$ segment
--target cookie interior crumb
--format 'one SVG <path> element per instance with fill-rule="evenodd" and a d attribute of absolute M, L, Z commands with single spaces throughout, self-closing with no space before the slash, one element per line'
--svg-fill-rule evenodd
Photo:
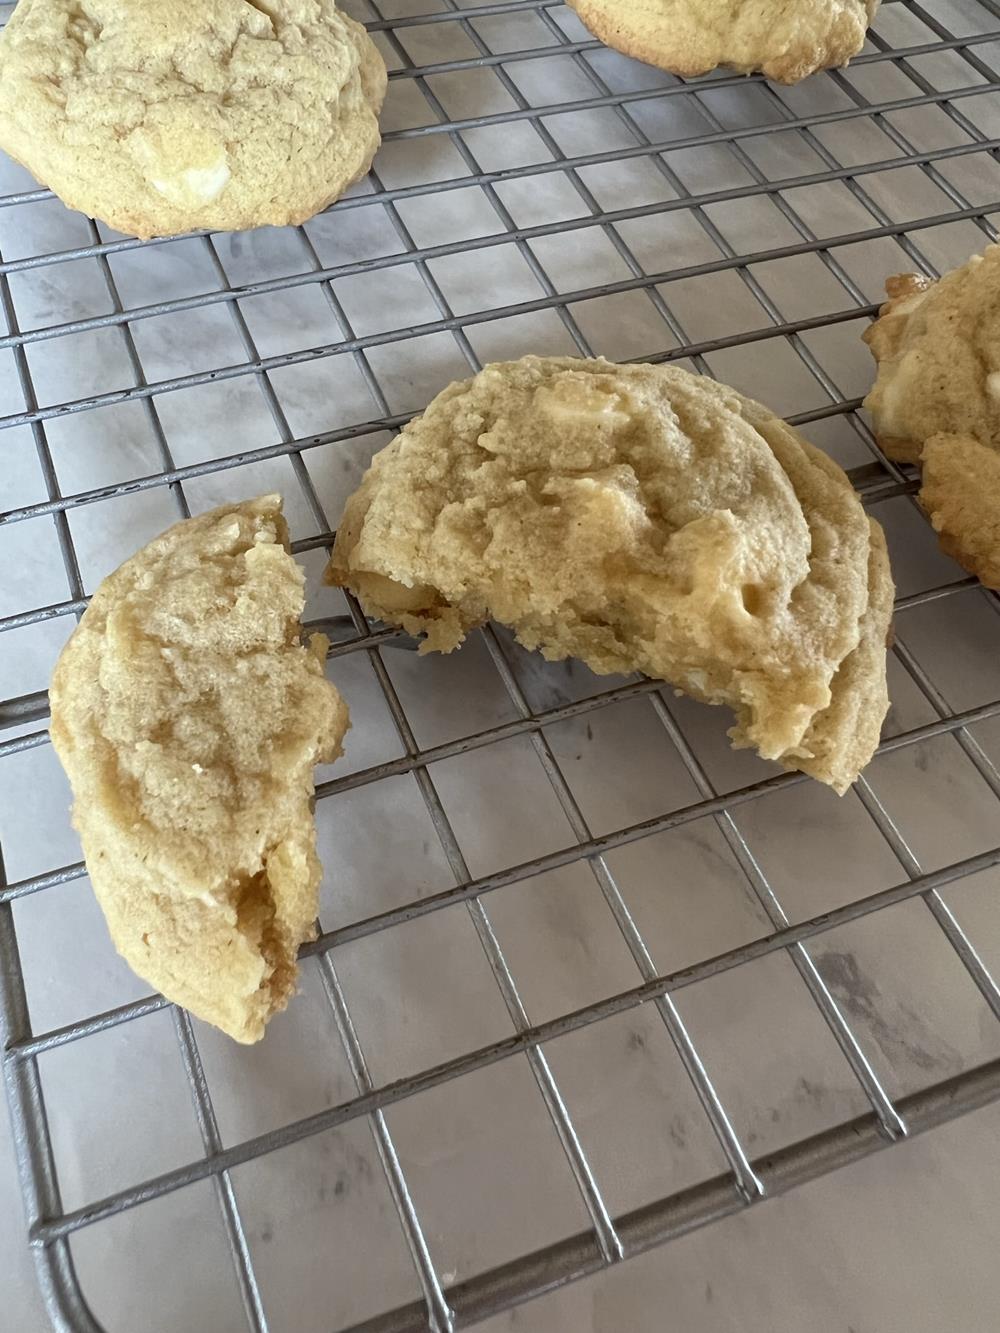
<path fill-rule="evenodd" d="M 268 496 L 185 520 L 154 540 L 101 584 L 57 664 L 50 690 L 52 739 L 74 790 L 74 815 L 91 879 L 116 945 L 134 970 L 167 996 L 244 1043 L 259 1039 L 270 1016 L 285 1006 L 296 987 L 298 946 L 313 935 L 320 875 L 311 807 L 314 764 L 334 759 L 348 725 L 347 708 L 323 673 L 328 642 L 320 635 L 301 645 L 299 620 L 304 604 L 304 575 L 287 550 L 287 531 L 277 496 Z"/>
<path fill-rule="evenodd" d="M 601 673 L 643 671 L 709 703 L 728 703 L 738 714 L 733 740 L 844 790 L 873 752 L 886 708 L 885 647 L 893 589 L 881 531 L 866 516 L 844 472 L 765 408 L 710 380 L 673 368 L 526 356 L 521 362 L 498 364 L 446 390 L 378 456 L 345 510 L 327 577 L 356 591 L 367 611 L 425 636 L 424 649 L 450 651 L 475 626 L 492 617 L 513 629 L 520 642 L 554 660 L 573 655 Z"/>

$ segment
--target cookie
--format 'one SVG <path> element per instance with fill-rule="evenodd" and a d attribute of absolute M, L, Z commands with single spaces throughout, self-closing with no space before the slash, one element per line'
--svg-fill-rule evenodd
<path fill-rule="evenodd" d="M 922 485 L 919 498 L 939 536 L 942 549 L 989 588 L 1000 590 L 1000 451 L 968 436 L 939 434 L 928 439 L 922 454 Z"/>
<path fill-rule="evenodd" d="M 885 283 L 889 300 L 863 336 L 878 364 L 877 379 L 864 404 L 872 414 L 873 428 L 880 447 L 895 461 L 923 465 L 923 485 L 919 496 L 947 552 L 990 587 L 1000 587 L 1000 532 L 995 514 L 1000 513 L 1000 246 L 994 245 L 936 282 L 919 274 L 899 275 Z"/>
<path fill-rule="evenodd" d="M 0 38 L 0 146 L 70 206 L 141 239 L 204 228 L 226 230 L 300 223 L 328 205 L 368 170 L 380 142 L 377 118 L 386 89 L 385 65 L 362 26 L 339 12 L 333 0 L 270 0 L 266 5 L 234 0 L 21 0 Z"/>
<path fill-rule="evenodd" d="M 270 1016 L 285 1007 L 296 987 L 298 945 L 313 937 L 320 875 L 311 807 L 314 764 L 335 758 L 348 725 L 347 708 L 323 672 L 328 643 L 321 634 L 301 645 L 299 620 L 304 604 L 304 575 L 289 553 L 280 497 L 268 496 L 182 521 L 141 550 L 101 584 L 58 661 L 50 688 L 51 737 L 74 791 L 74 818 L 93 887 L 118 950 L 136 973 L 170 999 L 244 1043 L 258 1041 Z"/>
<path fill-rule="evenodd" d="M 729 0 L 566 0 L 595 37 L 624 54 L 686 77 L 695 77 L 723 65 L 742 73 L 761 71 L 770 79 L 783 84 L 797 83 L 821 68 L 845 65 L 864 45 L 866 32 L 878 8 L 879 0 L 759 0 L 750 3 L 733 3 Z"/>
<path fill-rule="evenodd" d="M 326 577 L 356 592 L 367 612 L 424 637 L 423 650 L 451 651 L 473 627 L 493 618 L 512 628 L 521 643 L 553 660 L 576 656 L 598 673 L 643 671 L 704 702 L 730 705 L 737 714 L 732 740 L 844 791 L 873 753 L 886 709 L 885 646 L 892 608 L 892 585 L 881 531 L 868 520 L 844 472 L 767 409 L 710 380 L 667 366 L 615 365 L 603 360 L 528 357 L 486 367 L 477 377 L 447 388 L 378 455 L 347 505 Z"/>

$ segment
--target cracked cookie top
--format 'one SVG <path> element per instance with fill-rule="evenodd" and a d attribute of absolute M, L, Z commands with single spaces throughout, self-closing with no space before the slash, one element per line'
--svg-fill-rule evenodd
<path fill-rule="evenodd" d="M 513 628 L 521 642 L 552 658 L 579 657 L 598 672 L 644 671 L 708 702 L 730 704 L 738 713 L 734 740 L 843 789 L 872 754 L 885 710 L 885 642 L 893 596 L 883 540 L 840 469 L 770 411 L 709 379 L 667 366 L 613 365 L 607 361 L 530 357 L 487 367 L 475 378 L 449 387 L 380 454 L 347 505 L 328 574 L 334 582 L 353 588 L 369 611 L 426 637 L 425 648 L 449 651 L 474 626 L 491 617 Z"/>
<path fill-rule="evenodd" d="M 936 281 L 917 273 L 897 275 L 886 280 L 888 300 L 863 336 L 878 364 L 876 382 L 863 403 L 870 410 L 878 443 L 891 459 L 922 466 L 921 502 L 940 537 L 943 549 L 990 588 L 1000 588 L 1000 273 L 1000 246 L 994 245 Z"/>
<path fill-rule="evenodd" d="M 707 0 L 567 0 L 587 27 L 602 41 L 625 54 L 690 78 L 724 65 L 743 73 L 759 71 L 779 83 L 796 83 L 821 68 L 844 65 L 863 48 L 866 30 L 878 8 L 878 0 Z"/>
<path fill-rule="evenodd" d="M 0 145 L 69 205 L 140 238 L 204 228 L 229 230 L 301 222 L 323 208 L 366 171 L 379 144 L 377 116 L 387 86 L 384 64 L 362 26 L 339 12 L 331 0 L 86 0 L 22 0 L 0 38 Z"/>

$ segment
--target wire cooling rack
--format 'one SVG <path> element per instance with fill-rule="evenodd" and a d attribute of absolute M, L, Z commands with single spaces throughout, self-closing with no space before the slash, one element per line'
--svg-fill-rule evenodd
<path fill-rule="evenodd" d="M 993 0 L 886 3 L 859 59 L 790 90 L 721 73 L 688 84 L 605 51 L 553 0 L 361 0 L 350 7 L 375 36 L 392 70 L 383 147 L 369 181 L 303 229 L 139 243 L 67 211 L 11 164 L 0 175 L 0 426 L 4 431 L 0 785 L 0 940 L 5 1074 L 29 1234 L 48 1311 L 57 1328 L 442 1330 L 467 1326 L 1000 1097 L 998 842 L 997 601 L 942 557 L 914 501 L 915 477 L 880 454 L 858 409 L 872 370 L 858 337 L 893 271 L 944 271 L 993 239 L 1000 202 L 1000 6 Z M 419 659 L 332 590 L 314 594 L 309 615 L 335 635 L 330 666 L 355 718 L 346 760 L 321 775 L 316 813 L 326 869 L 319 939 L 303 951 L 303 993 L 258 1049 L 238 1050 L 146 990 L 113 957 L 90 896 L 44 724 L 49 667 L 100 576 L 171 520 L 229 498 L 282 488 L 300 558 L 317 574 L 341 505 L 371 453 L 450 379 L 526 351 L 677 361 L 727 380 L 787 415 L 842 462 L 889 535 L 900 594 L 890 670 L 894 706 L 877 759 L 846 798 L 727 750 L 724 719 L 640 678 L 611 681 L 530 657 L 489 629 L 451 659 Z"/>

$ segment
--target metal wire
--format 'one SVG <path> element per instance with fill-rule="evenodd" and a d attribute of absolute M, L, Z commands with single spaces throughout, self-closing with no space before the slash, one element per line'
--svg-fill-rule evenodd
<path fill-rule="evenodd" d="M 788 773 L 719 793 L 655 681 L 636 681 L 547 709 L 530 705 L 500 639 L 488 630 L 485 643 L 514 713 L 510 719 L 422 749 L 381 655 L 403 643 L 398 631 L 369 624 L 350 598 L 348 615 L 334 622 L 332 657 L 358 652 L 368 659 L 400 744 L 400 756 L 320 783 L 318 800 L 412 773 L 455 883 L 444 889 L 326 930 L 302 953 L 318 957 L 325 995 L 354 1080 L 355 1095 L 321 1112 L 229 1147 L 224 1147 L 194 1031 L 183 1012 L 173 1019 L 202 1145 L 201 1157 L 68 1211 L 62 1205 L 39 1073 L 39 1056 L 168 1007 L 161 996 L 144 997 L 42 1032 L 31 1029 L 12 904 L 84 876 L 79 861 L 9 881 L 0 858 L 0 1031 L 21 1180 L 43 1294 L 55 1325 L 77 1333 L 101 1333 L 75 1277 L 69 1243 L 74 1234 L 201 1179 L 213 1181 L 249 1329 L 267 1333 L 268 1318 L 231 1175 L 234 1168 L 353 1120 L 367 1117 L 423 1296 L 423 1301 L 354 1325 L 352 1331 L 453 1330 L 650 1247 L 1000 1097 L 1000 1062 L 993 1062 L 893 1101 L 813 960 L 808 945 L 832 930 L 910 900 L 921 900 L 995 1016 L 1000 1018 L 1000 988 L 939 891 L 1000 863 L 1000 847 L 926 871 L 874 788 L 863 778 L 854 790 L 903 873 L 898 884 L 793 924 L 733 817 L 738 808 L 805 780 Z M 947 163 L 1000 149 L 967 115 L 971 100 L 1000 84 L 987 56 L 1000 35 L 999 0 L 976 0 L 990 30 L 961 36 L 915 0 L 897 0 L 935 39 L 895 50 L 877 33 L 852 67 L 903 73 L 919 95 L 872 101 L 847 74 L 824 74 L 849 105 L 804 116 L 759 78 L 750 82 L 769 107 L 766 122 L 726 127 L 703 94 L 749 86 L 731 74 L 617 93 L 600 75 L 596 41 L 567 39 L 558 0 L 507 0 L 465 8 L 460 0 L 443 0 L 439 12 L 391 18 L 367 0 L 366 19 L 398 66 L 389 76 L 418 90 L 433 123 L 385 133 L 386 144 L 445 135 L 467 174 L 388 189 L 374 168 L 370 191 L 340 201 L 333 210 L 382 209 L 401 245 L 398 253 L 326 266 L 306 228 L 298 228 L 306 265 L 301 272 L 234 285 L 210 234 L 199 239 L 216 288 L 137 306 L 123 301 L 109 258 L 175 241 L 105 240 L 91 221 L 88 244 L 0 260 L 0 313 L 25 407 L 0 418 L 0 431 L 26 426 L 37 450 L 45 498 L 0 513 L 0 526 L 32 520 L 53 523 L 69 596 L 0 617 L 0 633 L 83 613 L 87 599 L 67 514 L 85 505 L 168 486 L 180 517 L 190 512 L 184 483 L 269 459 L 288 457 L 317 530 L 296 551 L 327 548 L 335 535 L 305 462 L 308 451 L 399 428 L 410 415 L 394 411 L 369 354 L 379 347 L 434 333 L 448 333 L 472 373 L 480 364 L 467 330 L 514 316 L 552 311 L 579 352 L 593 354 L 574 309 L 590 298 L 642 292 L 677 344 L 647 360 L 691 360 L 709 374 L 711 353 L 774 339 L 792 346 L 830 402 L 789 419 L 800 424 L 841 416 L 872 460 L 850 473 L 867 505 L 897 497 L 914 506 L 915 478 L 879 452 L 854 399 L 844 397 L 802 335 L 873 314 L 875 308 L 841 263 L 842 247 L 892 237 L 919 268 L 934 271 L 919 243 L 922 232 L 965 219 L 991 240 L 1000 201 L 971 202 L 941 169 Z M 453 1287 L 438 1270 L 387 1122 L 387 1107 L 523 1053 L 588 1216 L 590 1229 Z M 684 988 L 779 952 L 787 954 L 868 1100 L 869 1113 L 756 1161 L 744 1142 L 672 997 Z M 545 1051 L 546 1042 L 650 1002 L 671 1039 L 728 1166 L 725 1174 L 618 1217 L 606 1203 Z M 338 947 L 463 903 L 513 1026 L 512 1035 L 408 1076 L 380 1084 L 373 1079 L 335 962 Z M 531 1022 L 488 912 L 494 891 L 576 862 L 586 863 L 641 977 L 641 983 L 539 1024 Z M 713 821 L 767 919 L 770 933 L 687 967 L 661 975 L 606 858 L 615 849 L 704 818 Z M 550 743 L 548 727 L 646 696 L 698 796 L 680 807 L 595 836 Z M 520 736 L 527 738 L 572 831 L 572 844 L 497 871 L 473 876 L 434 782 L 433 764 Z M 141 402 L 157 456 L 156 472 L 63 494 L 45 432 L 49 421 L 130 401 Z M 159 418 L 162 398 L 189 387 L 253 376 L 273 422 L 276 442 L 178 466 Z M 292 365 L 343 357 L 353 362 L 375 405 L 372 419 L 297 438 L 270 376 Z M 116 330 L 132 375 L 131 385 L 55 404 L 39 403 L 31 377 L 30 348 L 100 330 Z M 149 379 L 133 331 L 140 323 L 213 306 L 228 309 L 242 359 L 219 368 Z M 456 314 L 434 275 L 433 261 L 489 248 L 511 242 L 541 289 L 539 297 Z M 882 741 L 881 755 L 950 735 L 995 796 L 1000 797 L 1000 774 L 969 727 L 1000 716 L 1000 699 L 956 711 L 905 643 L 894 652 L 934 718 Z M 20 328 L 10 278 L 84 259 L 97 261 L 111 306 L 106 313 Z M 737 274 L 770 321 L 757 330 L 699 341 L 689 339 L 661 284 L 729 272 Z M 316 347 L 261 354 L 242 311 L 243 299 L 300 287 L 318 288 L 343 337 Z M 394 269 L 418 274 L 436 314 L 415 326 L 358 334 L 338 293 L 336 280 Z M 616 225 L 679 210 L 691 212 L 719 252 L 712 260 L 650 272 Z M 398 204 L 477 186 L 498 225 L 489 235 L 428 246 L 415 243 Z M 785 319 L 753 270 L 758 263 L 814 255 L 843 292 L 843 308 L 809 318 Z M 610 282 L 561 291 L 530 242 L 599 228 L 630 275 Z M 749 253 L 738 253 L 712 219 L 711 205 L 769 199 L 798 239 Z M 605 210 L 587 184 L 583 168 L 639 158 L 661 176 L 670 198 Z M 580 217 L 518 227 L 497 186 L 556 175 L 568 182 L 580 203 Z M 948 210 L 899 222 L 884 212 L 868 180 L 901 165 L 913 166 L 948 200 Z M 789 197 L 790 190 L 841 182 L 873 225 L 837 235 L 816 235 Z M 550 159 L 497 170 L 484 170 L 463 131 L 519 123 L 530 124 Z M 478 117 L 450 118 L 429 78 L 487 69 L 505 91 L 511 109 Z M 600 108 L 613 114 L 631 139 L 627 146 L 581 154 L 566 153 L 548 122 L 560 114 Z M 689 188 L 662 154 L 725 146 L 750 182 L 700 192 Z M 512 70 L 555 55 L 570 60 L 588 96 L 536 106 L 522 93 Z M 0 760 L 46 743 L 47 699 L 42 691 L 0 701 L 0 726 L 17 730 L 0 744 Z M 855 120 L 877 125 L 899 155 L 845 167 L 817 130 Z M 747 146 L 774 131 L 797 133 L 821 165 L 809 173 L 769 178 Z M 643 130 L 637 106 L 692 97 L 709 129 L 657 142 Z M 531 13 L 548 35 L 544 45 L 494 53 L 476 24 L 485 17 Z M 901 131 L 893 113 L 934 105 L 962 135 L 962 142 L 921 150 Z M 417 65 L 407 53 L 406 33 L 455 24 L 476 54 Z M 921 58 L 947 51 L 969 71 L 970 83 L 941 92 L 922 73 Z M 900 598 L 897 609 L 939 604 L 975 586 L 966 578 Z M 51 198 L 43 188 L 0 196 L 0 209 L 17 209 Z M 997 612 L 996 598 L 982 596 L 984 616 Z"/>

